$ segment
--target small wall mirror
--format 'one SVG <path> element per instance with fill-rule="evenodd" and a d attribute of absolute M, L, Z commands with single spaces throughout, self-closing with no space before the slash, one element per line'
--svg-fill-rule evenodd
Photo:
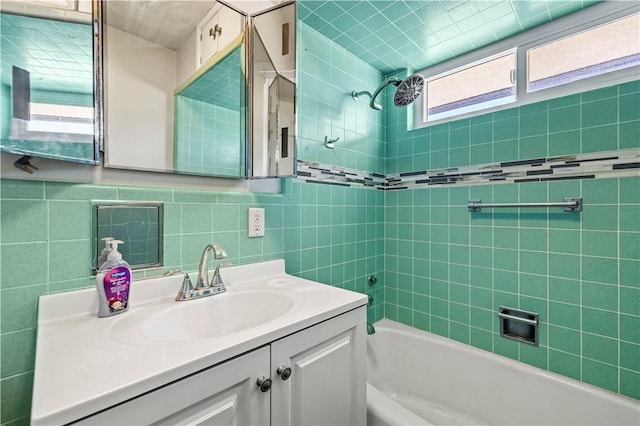
<path fill-rule="evenodd" d="M 92 201 L 92 246 L 93 250 L 92 273 L 95 275 L 99 267 L 98 260 L 105 245 L 103 238 L 111 238 L 123 241 L 125 243 L 118 246 L 118 250 L 129 264 L 132 270 L 162 267 L 163 263 L 163 202 L 146 202 Z"/>
<path fill-rule="evenodd" d="M 101 129 L 99 117 L 100 92 L 93 89 L 100 86 L 96 65 L 100 62 L 98 44 L 94 35 L 94 27 L 98 32 L 101 20 L 98 3 L 89 0 L 31 1 L 3 0 L 0 4 L 1 33 L 0 42 L 0 115 L 0 151 L 16 154 L 92 164 L 98 164 Z"/>
<path fill-rule="evenodd" d="M 251 169 L 253 177 L 278 177 L 295 175 L 295 95 L 296 73 L 296 6 L 294 2 L 253 16 L 252 21 L 253 26 L 251 35 L 252 87 Z"/>
<path fill-rule="evenodd" d="M 246 176 L 246 90 L 244 38 L 247 16 L 220 1 L 121 1 L 104 1 L 105 87 L 106 132 L 105 167 L 237 178 Z"/>

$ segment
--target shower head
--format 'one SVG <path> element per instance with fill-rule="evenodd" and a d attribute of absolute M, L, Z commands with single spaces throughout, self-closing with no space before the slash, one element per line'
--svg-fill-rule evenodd
<path fill-rule="evenodd" d="M 413 102 L 422 94 L 425 85 L 424 76 L 417 74 L 415 74 L 410 76 L 398 84 L 398 86 L 394 95 L 394 104 L 397 106 L 406 106 Z"/>
<path fill-rule="evenodd" d="M 354 100 L 358 100 L 358 96 L 364 94 L 369 95 L 371 99 L 369 105 L 373 109 L 378 110 L 382 110 L 382 105 L 375 100 L 382 90 L 390 84 L 394 84 L 397 88 L 394 94 L 394 104 L 397 106 L 406 106 L 413 102 L 421 95 L 424 88 L 424 77 L 418 74 L 414 74 L 403 80 L 401 80 L 395 77 L 388 77 L 382 82 L 372 95 L 368 92 L 352 92 L 352 96 Z"/>

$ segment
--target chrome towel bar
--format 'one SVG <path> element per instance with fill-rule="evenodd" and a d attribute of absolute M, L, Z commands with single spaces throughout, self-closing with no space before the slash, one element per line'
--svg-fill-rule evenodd
<path fill-rule="evenodd" d="M 540 207 L 562 207 L 565 212 L 582 212 L 582 197 L 576 198 L 564 198 L 564 202 L 552 202 L 530 203 L 489 203 L 483 204 L 481 200 L 468 200 L 468 210 L 471 212 L 480 212 L 482 208 L 510 208 L 508 207 L 517 208 Z"/>

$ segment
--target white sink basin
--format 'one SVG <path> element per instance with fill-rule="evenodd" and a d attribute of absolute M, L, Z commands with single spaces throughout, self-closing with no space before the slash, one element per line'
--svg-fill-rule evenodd
<path fill-rule="evenodd" d="M 249 329 L 280 317 L 289 311 L 293 304 L 292 299 L 281 293 L 265 292 L 252 292 L 248 293 L 225 293 L 212 296 L 199 300 L 181 302 L 176 306 L 152 315 L 144 321 L 141 331 L 143 336 L 151 340 L 172 342 L 197 340 Z"/>
<path fill-rule="evenodd" d="M 110 332 L 111 338 L 122 343 L 145 344 L 167 344 L 196 341 L 243 331 L 262 325 L 281 317 L 294 307 L 294 296 L 280 291 L 227 292 L 198 299 L 179 302 L 171 301 L 149 305 L 134 313 L 126 314 L 116 322 Z"/>

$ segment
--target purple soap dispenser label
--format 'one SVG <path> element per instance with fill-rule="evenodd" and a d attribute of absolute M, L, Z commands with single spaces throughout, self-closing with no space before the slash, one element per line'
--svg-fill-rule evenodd
<path fill-rule="evenodd" d="M 127 308 L 130 283 L 131 281 L 130 270 L 125 267 L 117 267 L 110 270 L 105 274 L 103 282 L 106 297 L 110 312 L 122 311 Z"/>

